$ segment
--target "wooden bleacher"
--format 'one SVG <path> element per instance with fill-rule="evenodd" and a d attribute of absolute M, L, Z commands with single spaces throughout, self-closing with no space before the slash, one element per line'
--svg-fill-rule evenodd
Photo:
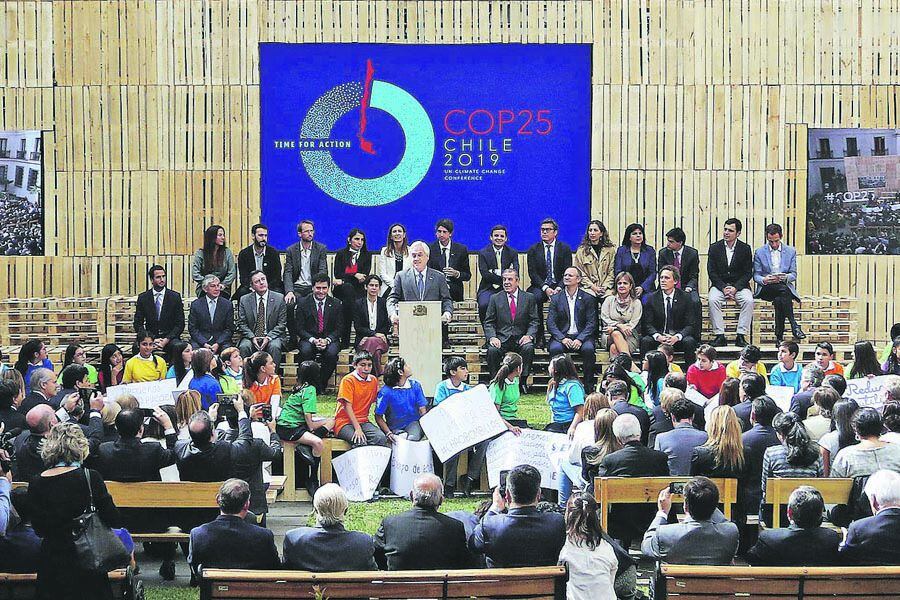
<path fill-rule="evenodd" d="M 813 487 L 821 493 L 825 504 L 847 504 L 853 483 L 852 478 L 768 478 L 766 484 L 766 490 L 765 503 L 773 505 L 773 528 L 781 527 L 781 507 L 787 505 L 791 493 L 797 488 L 804 485 Z"/>
<path fill-rule="evenodd" d="M 568 575 L 564 566 L 498 569 L 482 569 L 435 571 L 356 572 L 318 573 L 291 571 L 264 571 L 203 569 L 200 588 L 200 600 L 234 598 L 261 600 L 274 600 L 284 598 L 315 598 L 317 591 L 330 600 L 353 598 L 378 598 L 382 600 L 425 598 L 445 600 L 477 598 L 508 599 L 565 600 Z"/>

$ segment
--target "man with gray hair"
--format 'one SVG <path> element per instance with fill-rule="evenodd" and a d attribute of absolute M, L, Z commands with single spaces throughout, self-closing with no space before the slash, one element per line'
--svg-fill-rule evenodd
<path fill-rule="evenodd" d="M 231 345 L 234 325 L 234 310 L 232 302 L 221 296 L 222 287 L 219 279 L 216 275 L 210 274 L 204 277 L 201 284 L 204 294 L 191 303 L 188 321 L 188 327 L 192 349 L 205 348 L 216 354 Z"/>
<path fill-rule="evenodd" d="M 375 549 L 373 537 L 363 532 L 348 531 L 344 527 L 344 522 L 349 506 L 348 500 L 342 488 L 336 484 L 328 483 L 319 488 L 314 495 L 313 504 L 317 527 L 301 527 L 288 531 L 285 535 L 283 546 L 284 568 L 316 572 L 351 571 L 366 571 L 378 569 L 374 556 Z"/>
<path fill-rule="evenodd" d="M 520 386 L 523 392 L 527 393 L 527 381 L 531 368 L 535 347 L 535 341 L 539 328 L 540 315 L 538 302 L 534 295 L 521 289 L 519 285 L 519 274 L 513 269 L 505 269 L 502 274 L 502 282 L 503 290 L 493 295 L 488 304 L 483 325 L 486 342 L 488 371 L 491 378 L 495 376 L 506 353 L 517 352 L 522 356 L 523 362 Z"/>
<path fill-rule="evenodd" d="M 809 408 L 813 405 L 812 397 L 815 391 L 821 386 L 825 376 L 824 371 L 817 365 L 813 363 L 804 367 L 801 374 L 800 387 L 800 391 L 792 397 L 789 410 L 797 415 L 801 421 L 806 419 Z"/>
<path fill-rule="evenodd" d="M 865 486 L 865 493 L 869 500 L 874 516 L 857 520 L 850 524 L 844 541 L 839 550 L 843 564 L 868 565 L 900 565 L 900 547 L 897 542 L 900 531 L 900 474 L 893 471 L 883 469 L 871 474 Z"/>
<path fill-rule="evenodd" d="M 194 574 L 200 575 L 202 568 L 245 569 L 267 570 L 279 568 L 281 564 L 275 544 L 272 531 L 247 522 L 245 518 L 249 510 L 250 498 L 250 488 L 244 480 L 231 478 L 223 483 L 217 495 L 217 502 L 220 508 L 220 515 L 213 521 L 192 529 L 190 535 L 188 562 Z"/>
<path fill-rule="evenodd" d="M 668 457 L 665 453 L 648 448 L 641 443 L 641 427 L 637 418 L 631 414 L 621 414 L 613 421 L 613 432 L 619 442 L 623 445 L 622 449 L 606 455 L 601 461 L 598 467 L 598 477 L 645 477 L 669 475 Z M 618 504 L 611 507 L 608 532 L 614 539 L 621 540 L 623 548 L 629 547 L 633 538 L 641 538 L 651 522 L 655 513 L 652 505 L 645 504 L 639 505 Z"/>
<path fill-rule="evenodd" d="M 375 537 L 375 558 L 381 568 L 389 570 L 453 569 L 473 566 L 473 560 L 467 549 L 465 530 L 461 522 L 437 511 L 443 500 L 443 486 L 441 480 L 431 472 L 416 477 L 410 497 L 414 507 L 409 511 L 384 518 Z"/>
<path fill-rule="evenodd" d="M 894 375 L 890 375 L 884 386 L 885 397 L 884 398 L 884 403 L 886 404 L 891 402 L 900 403 L 900 376 Z"/>
<path fill-rule="evenodd" d="M 421 241 L 415 241 L 409 247 L 409 251 L 412 267 L 404 270 L 396 274 L 390 294 L 387 300 L 387 307 L 393 324 L 399 324 L 399 302 L 406 301 L 441 301 L 441 320 L 443 324 L 443 339 L 446 346 L 448 339 L 448 332 L 447 325 L 451 320 L 453 309 L 453 304 L 446 275 L 440 271 L 427 267 L 430 251 L 428 245 Z"/>
<path fill-rule="evenodd" d="M 17 409 L 21 414 L 26 415 L 31 409 L 40 404 L 52 405 L 50 399 L 56 395 L 61 387 L 57 381 L 57 377 L 52 370 L 41 367 L 34 370 L 31 375 L 29 383 L 29 392 L 22 401 Z"/>

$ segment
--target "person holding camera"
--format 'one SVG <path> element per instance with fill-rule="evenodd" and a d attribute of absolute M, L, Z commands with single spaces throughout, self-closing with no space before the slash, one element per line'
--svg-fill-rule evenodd
<path fill-rule="evenodd" d="M 230 477 L 233 470 L 233 459 L 234 449 L 240 442 L 252 439 L 251 424 L 242 397 L 238 395 L 227 401 L 223 399 L 211 406 L 208 412 L 201 410 L 193 414 L 188 421 L 189 440 L 181 440 L 176 443 L 175 452 L 177 456 L 176 463 L 181 481 L 210 482 L 224 481 Z M 235 416 L 238 432 L 234 439 L 218 438 L 215 426 L 220 409 L 227 418 L 232 412 Z"/>

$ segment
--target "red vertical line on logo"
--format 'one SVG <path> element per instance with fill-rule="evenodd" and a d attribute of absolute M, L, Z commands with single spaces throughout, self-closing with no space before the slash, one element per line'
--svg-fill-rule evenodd
<path fill-rule="evenodd" d="M 374 74 L 374 69 L 371 59 L 367 59 L 364 89 L 364 94 L 362 99 L 358 137 L 362 151 L 372 155 L 376 154 L 374 147 L 371 141 L 363 138 L 367 127 L 367 110 L 369 106 L 371 98 L 371 92 Z"/>

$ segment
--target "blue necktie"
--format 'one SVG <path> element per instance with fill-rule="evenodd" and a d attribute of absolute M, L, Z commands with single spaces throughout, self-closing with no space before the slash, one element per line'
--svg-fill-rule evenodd
<path fill-rule="evenodd" d="M 424 296 L 424 276 L 422 272 L 418 272 L 418 278 L 417 287 L 419 300 L 423 300 Z"/>
<path fill-rule="evenodd" d="M 547 274 L 545 280 L 545 284 L 549 286 L 554 283 L 554 277 L 552 259 L 551 253 L 550 246 L 546 246 L 546 266 Z"/>

